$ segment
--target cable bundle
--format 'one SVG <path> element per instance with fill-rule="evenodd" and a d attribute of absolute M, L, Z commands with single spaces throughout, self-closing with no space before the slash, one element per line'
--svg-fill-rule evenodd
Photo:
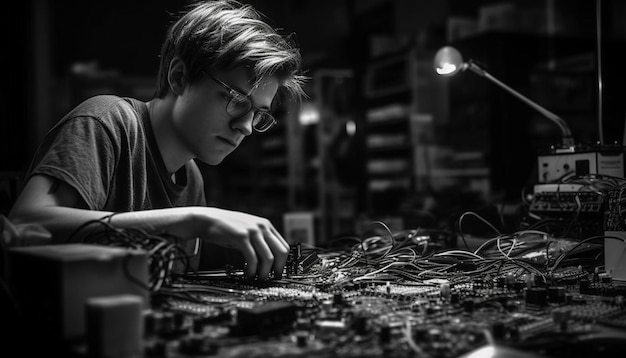
<path fill-rule="evenodd" d="M 148 256 L 150 278 L 149 287 L 145 287 L 152 292 L 156 292 L 165 284 L 169 284 L 177 262 L 181 263 L 185 271 L 188 265 L 188 256 L 184 249 L 178 244 L 179 238 L 168 233 L 152 234 L 144 230 L 136 228 L 122 228 L 116 227 L 110 223 L 111 215 L 101 219 L 90 221 L 77 228 L 70 237 L 69 241 L 75 241 L 79 233 L 91 227 L 87 233 L 81 236 L 80 240 L 85 243 L 109 246 L 113 246 L 146 251 Z M 100 226 L 94 229 L 93 226 Z"/>

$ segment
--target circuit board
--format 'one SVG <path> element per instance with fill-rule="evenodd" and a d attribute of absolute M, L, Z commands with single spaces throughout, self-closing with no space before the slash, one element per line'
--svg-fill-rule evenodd
<path fill-rule="evenodd" d="M 428 251 L 428 240 L 413 232 L 401 237 L 374 236 L 344 250 L 325 250 L 293 246 L 283 279 L 263 281 L 244 279 L 241 271 L 233 268 L 193 273 L 177 277 L 160 289 L 152 298 L 152 310 L 146 314 L 146 357 L 466 357 L 485 349 L 491 349 L 489 356 L 542 357 L 587 357 L 600 354 L 605 357 L 622 356 L 626 351 L 626 307 L 624 303 L 624 287 L 617 286 L 594 260 L 602 246 L 593 240 L 581 242 L 554 240 L 540 233 L 530 232 L 491 239 L 475 251 L 454 249 Z"/>

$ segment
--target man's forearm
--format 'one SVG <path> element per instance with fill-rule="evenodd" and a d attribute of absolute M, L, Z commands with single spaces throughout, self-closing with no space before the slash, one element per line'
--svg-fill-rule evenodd
<path fill-rule="evenodd" d="M 194 207 L 158 209 L 132 212 L 116 213 L 104 211 L 97 211 L 57 206 L 48 206 L 25 212 L 12 212 L 9 218 L 15 225 L 36 223 L 41 225 L 52 234 L 52 243 L 64 243 L 72 241 L 81 241 L 89 235 L 106 227 L 99 222 L 108 223 L 119 228 L 130 228 L 141 229 L 151 233 L 167 233 L 182 239 L 195 239 L 198 235 L 197 229 L 198 225 L 194 223 Z"/>

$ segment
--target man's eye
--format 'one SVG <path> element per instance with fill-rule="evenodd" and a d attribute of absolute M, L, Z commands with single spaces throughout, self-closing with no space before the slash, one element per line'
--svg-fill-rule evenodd
<path fill-rule="evenodd" d="M 246 97 L 241 95 L 236 95 L 232 97 L 233 102 L 234 102 L 237 104 L 247 104 L 248 101 Z"/>

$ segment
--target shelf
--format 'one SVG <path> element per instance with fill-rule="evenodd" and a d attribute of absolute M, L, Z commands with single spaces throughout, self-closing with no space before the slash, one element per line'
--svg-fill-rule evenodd
<path fill-rule="evenodd" d="M 406 121 L 406 119 L 410 117 L 410 108 L 407 104 L 401 103 L 392 103 L 385 105 L 369 109 L 366 113 L 366 120 L 368 124 L 385 123 L 389 122 Z"/>
<path fill-rule="evenodd" d="M 376 158 L 388 158 L 407 157 L 411 157 L 413 152 L 411 145 L 404 145 L 400 146 L 390 146 L 382 148 L 368 149 L 366 153 L 369 157 Z"/>
<path fill-rule="evenodd" d="M 399 133 L 372 134 L 369 134 L 366 139 L 366 143 L 367 149 L 371 151 L 376 150 L 392 148 L 406 148 L 410 144 L 410 140 L 405 132 Z"/>
<path fill-rule="evenodd" d="M 405 174 L 410 171 L 411 167 L 411 162 L 407 160 L 400 159 L 390 160 L 376 160 L 370 159 L 367 163 L 367 170 L 369 174 L 381 174 L 400 173 Z"/>
<path fill-rule="evenodd" d="M 389 214 L 399 210 L 401 198 L 408 198 L 414 193 L 414 160 L 415 144 L 412 136 L 420 136 L 415 130 L 413 120 L 416 109 L 414 104 L 417 88 L 415 72 L 417 59 L 412 47 L 384 57 L 372 59 L 366 70 L 364 98 L 366 102 L 365 125 L 365 170 L 367 175 L 365 179 L 367 210 L 371 215 L 383 212 Z"/>
<path fill-rule="evenodd" d="M 409 190 L 411 186 L 411 182 L 409 178 L 402 177 L 400 178 L 376 179 L 368 181 L 368 189 L 373 192 L 381 192 L 389 190 L 400 189 L 405 190 Z"/>
<path fill-rule="evenodd" d="M 430 170 L 429 176 L 434 179 L 445 177 L 449 178 L 452 177 L 488 177 L 490 174 L 490 169 L 478 167 L 479 168 L 436 168 Z"/>

